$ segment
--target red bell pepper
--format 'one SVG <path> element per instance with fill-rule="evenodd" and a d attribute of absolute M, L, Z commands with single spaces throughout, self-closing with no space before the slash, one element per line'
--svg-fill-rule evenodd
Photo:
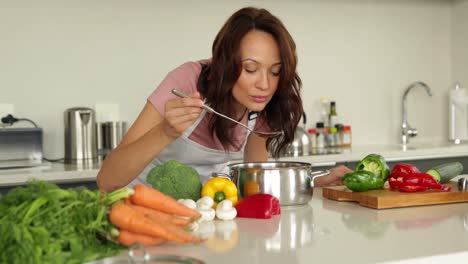
<path fill-rule="evenodd" d="M 268 194 L 257 193 L 246 197 L 238 202 L 235 207 L 237 211 L 237 217 L 254 218 L 266 219 L 270 218 L 274 215 L 279 215 L 281 210 L 278 199 L 272 195 Z"/>
<path fill-rule="evenodd" d="M 389 179 L 388 180 L 389 184 L 391 189 L 398 189 L 403 180 L 403 177 L 397 177 L 394 175 L 390 175 Z"/>
<path fill-rule="evenodd" d="M 393 189 L 399 188 L 403 181 L 403 179 L 415 173 L 420 173 L 419 169 L 415 166 L 411 164 L 399 163 L 401 164 L 397 164 L 393 167 L 388 180 L 389 182 L 390 188 Z"/>
<path fill-rule="evenodd" d="M 415 166 L 411 164 L 399 163 L 400 164 L 396 164 L 392 169 L 391 174 L 398 173 L 406 175 L 416 173 L 420 173 L 420 170 Z"/>
<path fill-rule="evenodd" d="M 426 186 L 410 185 L 403 185 L 405 186 L 400 186 L 399 190 L 403 192 L 419 192 L 426 191 L 428 188 Z"/>
<path fill-rule="evenodd" d="M 432 189 L 436 189 L 444 191 L 451 191 L 451 187 L 449 186 L 445 186 L 439 183 L 432 175 L 425 173 L 421 173 L 416 176 L 422 177 L 422 185 Z"/>
<path fill-rule="evenodd" d="M 403 180 L 403 185 L 415 185 L 424 186 L 433 189 L 437 189 L 446 191 L 451 189 L 450 186 L 446 186 L 439 184 L 435 178 L 430 175 L 426 173 L 416 173 L 411 175 L 404 179 Z"/>
<path fill-rule="evenodd" d="M 413 165 L 409 164 L 397 164 L 393 168 L 389 178 L 389 182 L 390 188 L 394 189 L 398 188 L 404 192 L 410 192 L 425 191 L 430 188 L 431 189 L 436 189 L 444 191 L 450 191 L 452 187 L 442 185 L 438 183 L 436 179 L 431 175 L 424 173 L 420 172 L 418 168 Z"/>

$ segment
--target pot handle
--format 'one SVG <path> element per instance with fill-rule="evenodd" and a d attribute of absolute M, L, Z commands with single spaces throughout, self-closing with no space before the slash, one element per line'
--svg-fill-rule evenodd
<path fill-rule="evenodd" d="M 226 173 L 214 172 L 211 174 L 211 178 L 218 177 L 225 178 L 231 181 L 232 181 L 232 179 L 231 175 L 230 175 Z"/>
<path fill-rule="evenodd" d="M 329 175 L 330 173 L 330 171 L 328 170 L 318 171 L 312 172 L 310 169 L 310 184 L 313 189 L 314 185 L 314 181 L 316 177 L 320 177 Z"/>

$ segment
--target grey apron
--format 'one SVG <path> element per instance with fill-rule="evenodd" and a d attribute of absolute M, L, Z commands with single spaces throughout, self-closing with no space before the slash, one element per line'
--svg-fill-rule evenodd
<path fill-rule="evenodd" d="M 170 160 L 176 160 L 192 167 L 200 174 L 202 183 L 203 183 L 210 178 L 213 172 L 217 172 L 228 173 L 227 163 L 236 158 L 242 157 L 242 153 L 245 147 L 250 131 L 247 131 L 246 138 L 239 152 L 226 152 L 223 150 L 217 150 L 206 147 L 195 142 L 189 139 L 190 135 L 199 124 L 206 114 L 204 109 L 195 123 L 190 127 L 178 138 L 169 145 L 157 156 L 149 163 L 136 179 L 135 179 L 128 185 L 131 187 L 138 183 L 147 184 L 146 177 L 150 170 L 156 166 Z M 248 127 L 252 129 L 255 127 L 256 119 L 248 120 Z"/>

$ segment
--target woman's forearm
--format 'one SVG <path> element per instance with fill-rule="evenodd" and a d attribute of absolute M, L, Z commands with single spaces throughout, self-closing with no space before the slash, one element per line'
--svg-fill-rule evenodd
<path fill-rule="evenodd" d="M 97 176 L 97 184 L 100 190 L 109 192 L 122 187 L 126 185 L 136 178 L 143 170 L 165 147 L 171 143 L 174 139 L 169 138 L 163 132 L 160 124 L 154 127 L 138 139 L 133 142 L 119 146 L 107 155 Z"/>

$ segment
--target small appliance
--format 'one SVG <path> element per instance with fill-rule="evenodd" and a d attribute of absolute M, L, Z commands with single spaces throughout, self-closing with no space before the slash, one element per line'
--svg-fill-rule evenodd
<path fill-rule="evenodd" d="M 43 160 L 43 132 L 42 128 L 0 128 L 0 168 L 10 168 L 33 167 L 43 165 L 42 158 Z"/>
<path fill-rule="evenodd" d="M 64 113 L 65 141 L 65 163 L 72 164 L 82 164 L 84 163 L 89 164 L 98 162 L 97 155 L 96 129 L 95 114 L 93 109 L 85 107 L 75 107 L 67 109 Z"/>

